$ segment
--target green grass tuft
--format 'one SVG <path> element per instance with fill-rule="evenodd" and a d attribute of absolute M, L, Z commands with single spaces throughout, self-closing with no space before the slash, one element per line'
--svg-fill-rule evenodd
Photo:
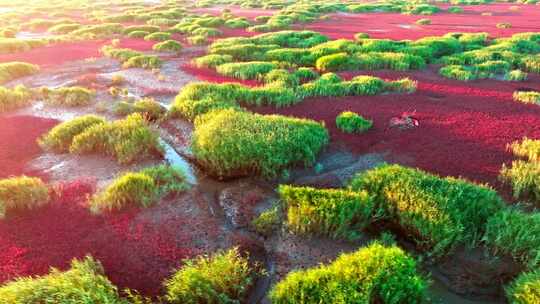
<path fill-rule="evenodd" d="M 22 176 L 20 177 L 13 177 L 5 179 L 0 179 L 0 219 L 5 218 L 8 213 L 19 210 L 30 210 L 46 204 L 49 202 L 49 188 L 43 183 L 42 179 L 30 177 Z"/>
<path fill-rule="evenodd" d="M 336 124 L 339 129 L 346 133 L 362 133 L 370 129 L 373 125 L 373 121 L 368 120 L 357 114 L 353 112 L 347 111 L 339 114 L 336 118 Z"/>

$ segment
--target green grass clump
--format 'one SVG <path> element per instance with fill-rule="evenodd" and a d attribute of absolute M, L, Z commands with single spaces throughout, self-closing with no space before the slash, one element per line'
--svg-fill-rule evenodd
<path fill-rule="evenodd" d="M 432 23 L 431 19 L 424 18 L 417 20 L 415 23 L 418 25 L 430 25 Z"/>
<path fill-rule="evenodd" d="M 48 32 L 55 34 L 68 34 L 76 30 L 80 29 L 83 25 L 76 23 L 62 23 L 64 24 L 59 24 L 49 28 Z"/>
<path fill-rule="evenodd" d="M 46 45 L 48 41 L 42 40 L 26 40 L 15 38 L 0 38 L 0 54 L 8 54 L 27 51 L 37 47 Z"/>
<path fill-rule="evenodd" d="M 368 39 L 370 38 L 369 34 L 361 32 L 360 33 L 356 33 L 354 36 L 355 40 L 360 41 L 358 40 Z"/>
<path fill-rule="evenodd" d="M 505 290 L 506 295 L 508 300 L 510 304 L 531 304 L 540 303 L 540 270 L 536 270 L 532 271 L 523 273 L 508 286 Z"/>
<path fill-rule="evenodd" d="M 233 61 L 233 57 L 229 55 L 210 54 L 205 56 L 199 57 L 194 59 L 193 62 L 197 67 L 202 68 L 204 67 L 209 68 L 214 68 L 218 66 L 223 64 L 232 62 Z"/>
<path fill-rule="evenodd" d="M 236 247 L 227 251 L 219 251 L 209 256 L 201 256 L 194 259 L 184 260 L 182 267 L 178 269 L 170 279 L 165 282 L 166 294 L 167 301 L 172 304 L 220 303 L 241 303 L 246 300 L 247 293 L 254 282 L 254 276 L 255 272 L 249 264 L 248 258 L 242 256 Z"/>
<path fill-rule="evenodd" d="M 70 153 L 82 154 L 89 153 L 99 153 L 112 156 L 120 163 L 130 163 L 137 159 L 151 158 L 157 155 L 163 155 L 163 149 L 160 143 L 158 134 L 149 127 L 146 121 L 141 114 L 135 113 L 122 120 L 96 124 L 89 127 L 79 134 L 74 137 L 69 149 Z"/>
<path fill-rule="evenodd" d="M 307 187 L 297 187 L 282 185 L 278 191 L 287 211 L 287 226 L 293 232 L 299 234 L 317 234 L 335 238 L 356 239 L 363 229 L 370 224 L 374 209 L 374 204 L 372 198 L 364 191 L 356 192 L 348 190 L 334 189 L 318 189 Z"/>
<path fill-rule="evenodd" d="M 472 68 L 460 65 L 449 65 L 444 67 L 443 67 L 439 70 L 439 74 L 447 78 L 460 80 L 463 81 L 469 81 L 474 80 L 478 78 L 476 70 Z"/>
<path fill-rule="evenodd" d="M 458 6 L 452 6 L 450 7 L 446 10 L 450 13 L 456 14 L 460 14 L 464 12 L 463 8 Z"/>
<path fill-rule="evenodd" d="M 269 209 L 264 211 L 258 216 L 252 220 L 251 225 L 256 232 L 264 236 L 270 236 L 274 231 L 278 229 L 281 223 L 280 210 L 279 206 L 274 206 Z"/>
<path fill-rule="evenodd" d="M 517 70 L 512 70 L 508 72 L 504 75 L 504 79 L 508 81 L 523 81 L 527 80 L 528 76 L 528 74 L 527 73 L 522 71 L 523 70 L 515 69 Z"/>
<path fill-rule="evenodd" d="M 150 32 L 142 31 L 133 31 L 131 32 L 130 32 L 126 35 L 130 38 L 143 38 L 148 35 L 150 34 Z"/>
<path fill-rule="evenodd" d="M 41 206 L 48 203 L 49 199 L 49 190 L 47 186 L 41 179 L 23 176 L 19 177 L 13 177 L 5 179 L 0 179 L 0 219 L 4 219 L 9 212 L 20 210 L 30 210 Z"/>
<path fill-rule="evenodd" d="M 513 93 L 513 97 L 515 101 L 518 101 L 523 103 L 532 104 L 536 104 L 540 105 L 540 92 L 532 91 L 517 91 Z"/>
<path fill-rule="evenodd" d="M 34 74 L 39 71 L 39 66 L 23 62 L 8 62 L 6 63 L 0 63 L 0 84 L 2 84 L 18 78 Z"/>
<path fill-rule="evenodd" d="M 509 145 L 509 150 L 513 152 L 514 155 L 527 159 L 530 161 L 540 161 L 540 140 L 530 139 L 525 137 L 520 141 L 516 141 Z"/>
<path fill-rule="evenodd" d="M 351 56 L 346 53 L 338 53 L 336 54 L 328 55 L 318 58 L 315 64 L 316 69 L 323 72 L 331 72 L 347 70 L 353 70 L 357 69 L 358 65 L 357 60 Z"/>
<path fill-rule="evenodd" d="M 266 62 L 233 62 L 229 63 L 225 63 L 216 67 L 216 70 L 219 74 L 245 80 L 248 79 L 254 79 L 261 78 L 265 74 L 276 68 L 276 66 L 274 63 Z"/>
<path fill-rule="evenodd" d="M 246 175 L 250 173 L 259 174 L 268 178 L 274 178 L 289 166 L 296 164 L 310 165 L 314 162 L 318 153 L 328 142 L 328 132 L 321 124 L 309 120 L 292 118 L 276 115 L 262 115 L 243 112 L 232 109 L 214 111 L 195 119 L 195 129 L 193 136 L 192 150 L 199 163 L 206 167 L 212 174 L 222 178 L 231 176 Z"/>
<path fill-rule="evenodd" d="M 158 102 L 152 98 L 144 98 L 133 103 L 126 102 L 124 101 L 116 103 L 114 107 L 114 111 L 116 115 L 128 115 L 134 113 L 140 113 L 146 120 L 151 121 L 156 121 L 162 118 L 167 112 L 165 108 Z"/>
<path fill-rule="evenodd" d="M 124 29 L 123 25 L 119 23 L 101 23 L 103 24 L 92 25 L 86 26 L 74 31 L 70 33 L 71 36 L 76 37 L 86 37 L 95 38 L 99 37 L 103 38 L 105 37 L 109 37 L 116 34 L 121 34 Z"/>
<path fill-rule="evenodd" d="M 166 32 L 154 32 L 144 37 L 144 40 L 151 41 L 163 41 L 170 40 L 171 38 L 171 34 Z"/>
<path fill-rule="evenodd" d="M 132 25 L 134 26 L 129 26 L 124 28 L 123 33 L 126 35 L 128 35 L 133 32 L 141 31 L 149 33 L 159 32 L 160 28 L 159 26 L 147 25 Z"/>
<path fill-rule="evenodd" d="M 330 264 L 318 266 L 307 270 L 296 270 L 290 273 L 269 291 L 272 304 L 328 303 L 359 303 L 363 304 L 374 303 L 423 303 L 426 298 L 427 281 L 417 271 L 416 261 L 397 246 L 386 247 L 376 242 L 353 253 L 343 254 Z"/>
<path fill-rule="evenodd" d="M 140 56 L 135 56 L 130 58 L 126 61 L 123 63 L 123 67 L 126 68 L 134 68 L 153 69 L 160 68 L 163 63 L 163 62 L 158 56 L 150 55 L 138 55 Z"/>
<path fill-rule="evenodd" d="M 511 167 L 507 167 L 504 163 L 500 173 L 500 179 L 512 186 L 514 197 L 518 198 L 521 197 L 530 198 L 533 203 L 540 203 L 540 140 L 529 139 L 525 137 L 522 141 L 518 141 L 514 142 L 508 146 L 509 150 L 513 152 L 513 154 L 524 159 L 525 160 L 517 160 L 513 161 Z"/>
<path fill-rule="evenodd" d="M 209 41 L 207 36 L 199 35 L 195 35 L 187 37 L 187 40 L 190 44 L 195 45 L 203 45 L 208 43 Z"/>
<path fill-rule="evenodd" d="M 182 45 L 178 42 L 174 40 L 167 40 L 153 45 L 153 50 L 161 52 L 178 52 L 182 49 Z"/>
<path fill-rule="evenodd" d="M 123 48 L 118 48 L 111 46 L 108 45 L 101 48 L 101 52 L 105 55 L 104 56 L 116 59 L 123 63 L 130 59 L 130 58 L 140 56 L 144 54 L 142 53 L 131 49 Z"/>
<path fill-rule="evenodd" d="M 95 91 L 91 90 L 81 87 L 64 87 L 50 90 L 45 88 L 42 92 L 47 103 L 52 105 L 73 107 L 89 105 L 95 98 Z"/>
<path fill-rule="evenodd" d="M 43 276 L 19 278 L 0 287 L 0 297 L 4 303 L 9 304 L 32 303 L 99 303 L 120 304 L 125 303 L 119 296 L 117 289 L 106 277 L 102 265 L 91 257 L 87 256 L 84 260 L 72 260 L 71 264 L 71 268 L 63 272 L 52 267 L 49 274 Z"/>
<path fill-rule="evenodd" d="M 339 129 L 346 133 L 361 133 L 366 131 L 370 129 L 373 125 L 373 121 L 368 120 L 357 114 L 349 111 L 346 111 L 339 114 L 336 118 L 336 124 Z"/>
<path fill-rule="evenodd" d="M 172 194 L 179 193 L 189 188 L 186 182 L 185 174 L 177 168 L 162 165 L 144 169 L 138 172 L 128 172 L 117 178 L 101 192 L 94 196 L 90 204 L 90 209 L 95 213 L 101 213 L 107 211 L 121 210 L 129 206 L 148 207 L 163 197 Z"/>
<path fill-rule="evenodd" d="M 487 246 L 496 252 L 509 255 L 526 267 L 531 268 L 539 266 L 540 262 L 540 240 L 538 236 L 540 232 L 540 214 L 536 212 L 528 213 L 515 207 L 513 208 L 507 208 L 496 213 L 490 217 L 487 223 L 484 239 Z"/>
<path fill-rule="evenodd" d="M 444 256 L 451 252 L 453 248 L 461 244 L 472 245 L 478 242 L 483 235 L 488 218 L 503 207 L 504 203 L 495 191 L 490 188 L 474 184 L 461 179 L 450 177 L 442 178 L 416 169 L 408 168 L 397 165 L 384 165 L 374 169 L 358 174 L 351 183 L 351 189 L 360 191 L 364 190 L 373 195 L 377 207 L 390 222 L 400 226 L 418 247 L 434 257 Z"/>
<path fill-rule="evenodd" d="M 32 100 L 33 95 L 30 89 L 23 86 L 18 86 L 12 89 L 0 87 L 0 113 L 6 112 L 20 108 L 30 104 Z"/>
<path fill-rule="evenodd" d="M 92 126 L 98 124 L 102 124 L 106 122 L 103 118 L 93 115 L 85 115 L 60 124 L 56 126 L 38 140 L 39 145 L 44 149 L 54 151 L 59 153 L 62 152 L 68 152 L 73 140 L 73 138 Z"/>

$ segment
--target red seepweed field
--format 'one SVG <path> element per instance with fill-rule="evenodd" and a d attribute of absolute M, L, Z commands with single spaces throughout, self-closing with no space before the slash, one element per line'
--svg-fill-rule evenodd
<path fill-rule="evenodd" d="M 128 0 L 96 1 L 34 0 L 21 4 L 0 0 L 0 303 L 409 303 L 540 303 L 539 218 L 537 208 L 540 203 L 540 8 L 536 1 L 336 1 Z"/>

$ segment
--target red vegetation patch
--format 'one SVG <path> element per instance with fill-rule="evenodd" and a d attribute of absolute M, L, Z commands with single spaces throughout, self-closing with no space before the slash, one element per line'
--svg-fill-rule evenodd
<path fill-rule="evenodd" d="M 25 172 L 24 168 L 26 163 L 38 155 L 41 151 L 36 142 L 37 138 L 58 123 L 56 120 L 25 116 L 16 116 L 14 117 L 0 117 L 0 178 L 4 178 L 15 175 L 21 175 L 30 172 Z"/>
<path fill-rule="evenodd" d="M 340 13 L 330 14 L 331 18 L 327 20 L 323 20 L 303 26 L 307 30 L 317 31 L 334 39 L 341 38 L 352 39 L 355 33 L 362 32 L 369 34 L 372 38 L 407 39 L 417 39 L 429 36 L 440 36 L 450 32 L 488 32 L 491 36 L 501 37 L 523 32 L 540 32 L 540 7 L 533 5 L 520 5 L 521 10 L 513 11 L 509 9 L 513 4 L 504 3 L 484 5 L 464 6 L 464 14 L 454 14 L 443 12 L 428 16 L 408 15 L 396 13 L 373 13 L 351 14 Z M 433 24 L 424 26 L 416 25 L 416 21 L 423 18 L 430 18 Z M 513 26 L 509 29 L 498 29 L 495 24 L 507 22 Z M 491 12 L 493 16 L 481 16 L 485 12 Z M 448 6 L 440 6 L 443 8 Z"/>
<path fill-rule="evenodd" d="M 190 257 L 196 252 L 190 248 L 179 247 L 175 244 L 192 244 L 190 236 L 183 236 L 176 233 L 184 226 L 191 226 L 183 217 L 156 221 L 151 221 L 139 218 L 136 210 L 102 216 L 93 215 L 83 205 L 87 198 L 95 190 L 95 183 L 91 180 L 81 180 L 57 186 L 58 195 L 53 203 L 41 209 L 19 215 L 15 215 L 0 221 L 0 282 L 5 282 L 18 276 L 46 274 L 50 266 L 65 269 L 72 258 L 78 258 L 90 254 L 102 262 L 109 278 L 122 288 L 127 287 L 134 288 L 146 294 L 154 295 L 160 292 L 162 280 L 170 275 L 172 269 L 178 266 L 183 258 Z"/>
<path fill-rule="evenodd" d="M 509 163 L 514 158 L 506 150 L 506 145 L 525 136 L 532 138 L 540 138 L 540 107 L 522 104 L 512 101 L 512 92 L 515 87 L 522 86 L 540 87 L 540 83 L 536 78 L 520 84 L 487 80 L 468 84 L 442 79 L 431 72 L 414 72 L 412 78 L 419 80 L 418 92 L 409 95 L 393 94 L 368 97 L 318 98 L 307 100 L 295 106 L 276 110 L 268 107 L 254 110 L 264 113 L 277 113 L 324 121 L 331 134 L 332 144 L 344 143 L 347 147 L 357 153 L 388 152 L 388 159 L 405 165 L 414 166 L 443 175 L 462 176 L 476 181 L 487 182 L 498 187 L 502 186 L 497 182 L 498 173 L 503 163 Z M 345 134 L 337 129 L 334 119 L 341 111 L 355 111 L 368 119 L 374 119 L 374 129 L 360 135 Z M 388 127 L 392 118 L 401 116 L 404 112 L 413 113 L 420 126 L 407 130 Z M 393 79 L 407 75 L 407 73 L 384 71 L 375 73 L 365 73 Z"/>
<path fill-rule="evenodd" d="M 237 83 L 252 87 L 257 86 L 262 84 L 255 80 L 243 80 L 237 79 L 230 77 L 223 76 L 217 73 L 214 69 L 208 68 L 199 68 L 191 64 L 186 64 L 181 66 L 180 65 L 180 69 L 185 72 L 196 77 L 200 80 L 209 82 L 218 83 Z"/>
<path fill-rule="evenodd" d="M 48 67 L 62 64 L 71 61 L 81 60 L 89 58 L 102 57 L 100 51 L 101 47 L 112 42 L 109 40 L 98 40 L 94 41 L 68 42 L 59 43 L 47 46 L 36 48 L 29 51 L 11 54 L 0 54 L 0 62 L 21 61 L 39 65 L 42 67 Z M 151 50 L 153 42 L 130 38 L 128 39 L 121 39 L 119 47 L 128 48 L 141 51 Z"/>

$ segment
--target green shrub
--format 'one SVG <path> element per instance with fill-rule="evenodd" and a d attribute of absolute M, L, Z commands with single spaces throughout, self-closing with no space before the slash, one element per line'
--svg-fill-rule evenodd
<path fill-rule="evenodd" d="M 540 232 L 540 214 L 536 212 L 528 213 L 519 209 L 515 208 L 507 208 L 496 213 L 488 219 L 484 239 L 488 247 L 499 253 L 511 255 L 517 261 L 530 268 L 537 267 L 540 263 L 540 239 L 537 237 Z"/>
<path fill-rule="evenodd" d="M 33 95 L 30 89 L 23 86 L 18 86 L 12 89 L 0 87 L 0 114 L 6 112 L 20 108 L 30 104 L 32 100 Z"/>
<path fill-rule="evenodd" d="M 37 73 L 39 71 L 39 67 L 35 65 L 23 62 L 9 62 L 5 63 L 0 63 L 0 85 L 7 82 L 18 78 L 23 77 Z"/>
<path fill-rule="evenodd" d="M 144 40 L 151 41 L 163 41 L 170 40 L 171 38 L 171 34 L 166 32 L 154 32 L 144 37 Z"/>
<path fill-rule="evenodd" d="M 283 185 L 279 187 L 279 194 L 287 209 L 287 225 L 292 232 L 299 234 L 318 234 L 328 236 L 334 238 L 341 238 L 352 239 L 357 238 L 362 230 L 370 224 L 374 211 L 374 203 L 370 196 L 365 192 L 354 192 L 349 190 L 333 189 L 318 189 L 307 187 L 295 187 Z"/>
<path fill-rule="evenodd" d="M 431 19 L 424 18 L 417 20 L 415 23 L 419 25 L 430 25 L 432 23 Z"/>
<path fill-rule="evenodd" d="M 0 219 L 5 218 L 8 213 L 19 210 L 30 210 L 41 206 L 48 203 L 49 199 L 49 188 L 38 178 L 34 178 L 23 176 L 19 177 L 13 177 L 5 179 L 0 179 Z"/>
<path fill-rule="evenodd" d="M 416 243 L 418 247 L 427 251 L 432 256 L 437 257 L 446 255 L 459 244 L 474 245 L 483 235 L 488 218 L 503 207 L 504 203 L 494 190 L 487 187 L 473 184 L 464 180 L 450 177 L 443 178 L 426 173 L 420 170 L 393 165 L 384 165 L 374 169 L 358 174 L 351 183 L 351 189 L 360 191 L 364 190 L 374 196 L 375 203 L 387 219 L 400 227 Z"/>
<path fill-rule="evenodd" d="M 129 206 L 148 207 L 163 197 L 170 194 L 179 193 L 187 189 L 185 174 L 179 170 L 172 167 L 162 165 L 144 169 L 138 172 L 128 172 L 117 178 L 99 194 L 95 195 L 90 204 L 91 212 L 100 213 L 107 211 L 120 210 Z"/>
<path fill-rule="evenodd" d="M 216 67 L 216 70 L 219 74 L 245 80 L 248 79 L 254 79 L 261 78 L 265 74 L 276 68 L 275 64 L 267 62 L 232 62 L 230 63 L 225 63 Z"/>
<path fill-rule="evenodd" d="M 66 23 L 68 24 L 62 23 L 64 24 L 59 24 L 49 28 L 48 32 L 55 34 L 67 34 L 79 29 L 83 26 L 82 25 L 77 23 Z"/>
<path fill-rule="evenodd" d="M 449 65 L 444 67 L 443 67 L 439 70 L 439 74 L 447 78 L 460 80 L 463 81 L 468 81 L 477 79 L 477 71 L 472 68 L 467 67 L 460 65 Z"/>
<path fill-rule="evenodd" d="M 178 52 L 182 49 L 182 45 L 176 41 L 172 40 L 168 40 L 158 43 L 153 46 L 153 50 L 161 52 Z"/>
<path fill-rule="evenodd" d="M 264 82 L 268 84 L 272 83 L 281 85 L 281 86 L 294 88 L 298 86 L 300 81 L 296 73 L 291 73 L 285 69 L 273 69 L 264 76 Z"/>
<path fill-rule="evenodd" d="M 516 156 L 528 159 L 530 161 L 540 161 L 540 140 L 530 139 L 525 137 L 520 141 L 514 142 L 508 146 L 509 150 Z"/>
<path fill-rule="evenodd" d="M 275 61 L 286 62 L 299 65 L 312 66 L 315 64 L 316 57 L 309 50 L 300 48 L 283 48 L 279 49 L 268 50 L 265 54 L 266 59 L 271 61 Z"/>
<path fill-rule="evenodd" d="M 401 71 L 424 68 L 426 64 L 425 60 L 419 56 L 409 54 L 393 52 L 372 52 L 364 54 L 360 54 L 355 57 L 357 61 L 356 66 L 357 69 L 375 70 L 382 69 L 389 69 Z"/>
<path fill-rule="evenodd" d="M 193 35 L 195 36 L 191 36 L 187 37 L 187 40 L 190 44 L 195 45 L 203 45 L 207 43 L 209 41 L 207 37 L 202 35 Z"/>
<path fill-rule="evenodd" d="M 70 153 L 84 154 L 85 153 L 101 153 L 115 157 L 121 163 L 129 163 L 137 159 L 142 159 L 152 157 L 158 155 L 163 155 L 163 149 L 159 142 L 159 138 L 156 132 L 150 129 L 143 117 L 139 113 L 135 113 L 122 120 L 97 124 L 93 125 L 74 137 L 70 149 Z"/>
<path fill-rule="evenodd" d="M 274 231 L 278 229 L 281 223 L 280 214 L 280 210 L 279 206 L 274 206 L 267 210 L 262 212 L 259 216 L 252 220 L 251 225 L 256 232 L 264 236 L 270 236 Z"/>
<path fill-rule="evenodd" d="M 233 61 L 233 57 L 229 55 L 209 54 L 211 55 L 208 55 L 196 58 L 193 61 L 195 65 L 196 66 L 200 68 L 204 67 L 211 68 L 215 68 L 215 67 L 223 64 L 232 62 Z"/>
<path fill-rule="evenodd" d="M 384 91 L 390 92 L 405 93 L 412 93 L 416 91 L 417 87 L 417 81 L 412 80 L 408 78 L 403 78 L 397 80 L 384 83 Z"/>
<path fill-rule="evenodd" d="M 299 67 L 294 73 L 299 80 L 305 81 L 309 80 L 313 80 L 319 77 L 319 75 L 317 72 L 310 68 L 304 67 Z"/>
<path fill-rule="evenodd" d="M 347 111 L 339 114 L 336 118 L 336 124 L 339 129 L 346 133 L 361 133 L 366 131 L 370 129 L 373 125 L 373 121 L 368 120 L 357 114 L 353 112 Z"/>
<path fill-rule="evenodd" d="M 112 46 L 104 46 L 101 48 L 101 52 L 105 55 L 104 56 L 116 59 L 123 63 L 127 61 L 131 58 L 134 57 L 141 56 L 144 54 L 143 53 L 133 50 L 125 48 L 116 48 Z"/>
<path fill-rule="evenodd" d="M 49 274 L 43 276 L 19 278 L 0 287 L 0 296 L 5 304 L 34 303 L 98 303 L 121 304 L 126 302 L 121 300 L 118 294 L 117 288 L 105 277 L 102 265 L 91 257 L 87 256 L 84 260 L 72 260 L 70 269 L 61 273 L 58 269 L 52 268 Z"/>
<path fill-rule="evenodd" d="M 85 115 L 60 124 L 56 126 L 38 140 L 39 145 L 44 149 L 52 150 L 56 152 L 68 152 L 73 140 L 73 138 L 92 126 L 98 124 L 102 124 L 106 122 L 103 118 L 93 115 Z"/>
<path fill-rule="evenodd" d="M 396 246 L 386 247 L 378 243 L 374 243 L 353 253 L 343 254 L 330 264 L 320 266 L 305 270 L 297 270 L 290 273 L 281 281 L 273 287 L 270 293 L 270 299 L 273 304 L 319 303 L 359 303 L 363 304 L 374 303 L 423 303 L 426 297 L 427 281 L 417 273 L 417 266 L 415 260 L 407 255 L 403 250 Z"/>
<path fill-rule="evenodd" d="M 60 88 L 51 90 L 47 89 L 43 90 L 45 100 L 48 104 L 60 106 L 67 106 L 71 107 L 84 106 L 88 105 L 94 100 L 96 92 L 82 87 L 62 87 Z"/>
<path fill-rule="evenodd" d="M 27 51 L 37 47 L 46 45 L 48 41 L 42 40 L 24 40 L 16 38 L 0 38 L 0 54 L 8 54 Z"/>
<path fill-rule="evenodd" d="M 527 80 L 528 76 L 528 74 L 518 69 L 516 70 L 512 70 L 506 73 L 504 77 L 505 80 L 510 81 L 523 81 Z"/>
<path fill-rule="evenodd" d="M 348 70 L 354 70 L 358 68 L 358 62 L 351 56 L 346 53 L 340 53 L 336 54 L 328 55 L 318 58 L 315 64 L 316 69 L 323 72 L 328 72 Z"/>
<path fill-rule="evenodd" d="M 137 101 L 133 104 L 133 112 L 137 113 L 141 113 L 145 118 L 151 121 L 157 120 L 163 117 L 166 113 L 166 109 L 158 102 L 152 98 L 144 98 Z"/>
<path fill-rule="evenodd" d="M 370 38 L 369 34 L 360 32 L 361 33 L 356 33 L 354 36 L 355 40 L 359 40 L 368 39 Z"/>
<path fill-rule="evenodd" d="M 508 300 L 510 304 L 532 304 L 540 302 L 540 270 L 536 270 L 532 271 L 523 273 L 506 288 L 505 290 Z"/>
<path fill-rule="evenodd" d="M 525 197 L 529 197 L 535 202 L 540 202 L 540 162 L 517 160 L 512 162 L 511 168 L 503 164 L 500 174 L 500 179 L 512 186 L 514 196 L 517 198 L 522 196 Z"/>
<path fill-rule="evenodd" d="M 115 34 L 121 34 L 124 29 L 123 25 L 119 23 L 101 23 L 103 24 L 92 25 L 86 26 L 74 31 L 70 33 L 71 36 L 76 37 L 89 37 L 93 38 L 98 37 L 108 37 Z"/>
<path fill-rule="evenodd" d="M 517 101 L 524 103 L 531 104 L 536 104 L 540 105 L 540 92 L 532 91 L 515 91 L 513 95 L 514 100 Z"/>
<path fill-rule="evenodd" d="M 210 256 L 200 256 L 194 259 L 184 260 L 181 268 L 177 270 L 173 276 L 165 282 L 166 294 L 166 299 L 172 304 L 223 303 L 240 303 L 246 300 L 247 293 L 254 281 L 254 270 L 250 267 L 248 259 L 240 255 L 239 250 L 235 248 L 227 251 L 220 251 Z"/>
<path fill-rule="evenodd" d="M 153 69 L 160 68 L 163 63 L 161 59 L 157 56 L 151 55 L 138 55 L 140 56 L 135 56 L 130 58 L 126 61 L 123 63 L 123 67 L 126 68 L 134 68 Z"/>
<path fill-rule="evenodd" d="M 270 178 L 278 176 L 282 170 L 291 165 L 302 163 L 308 166 L 314 162 L 317 154 L 328 141 L 328 132 L 321 124 L 308 120 L 284 117 L 277 115 L 260 115 L 228 109 L 212 112 L 196 119 L 192 147 L 193 152 L 199 163 L 203 164 L 211 173 L 220 177 L 225 177 L 255 173 Z"/>
<path fill-rule="evenodd" d="M 143 38 L 148 35 L 150 34 L 150 32 L 142 31 L 131 31 L 133 32 L 128 32 L 130 33 L 126 35 L 130 38 Z"/>

